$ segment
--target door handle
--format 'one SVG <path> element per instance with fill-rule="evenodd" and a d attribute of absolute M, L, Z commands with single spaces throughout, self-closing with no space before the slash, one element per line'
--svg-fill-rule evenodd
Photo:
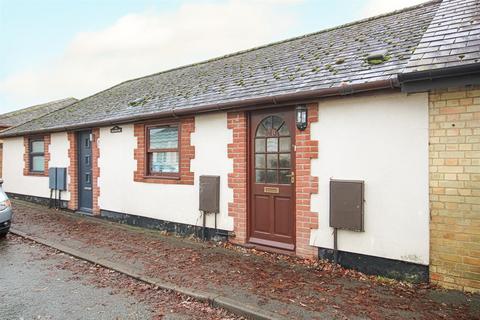
<path fill-rule="evenodd" d="M 290 175 L 286 175 L 291 178 L 291 182 L 292 184 L 295 183 L 295 173 L 292 171 Z"/>

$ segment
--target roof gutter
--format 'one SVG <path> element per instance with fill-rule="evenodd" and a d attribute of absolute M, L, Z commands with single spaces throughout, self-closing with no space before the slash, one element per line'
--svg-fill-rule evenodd
<path fill-rule="evenodd" d="M 433 89 L 442 88 L 446 88 L 454 86 L 460 86 L 480 84 L 480 63 L 472 63 L 470 64 L 430 70 L 417 71 L 399 74 L 398 76 L 398 80 L 401 86 L 403 92 L 411 93 L 428 91 Z"/>
<path fill-rule="evenodd" d="M 135 115 L 108 120 L 97 121 L 78 125 L 74 125 L 23 132 L 9 134 L 8 131 L 0 135 L 1 138 L 20 136 L 28 134 L 35 134 L 53 132 L 59 132 L 83 129 L 86 128 L 116 125 L 126 123 L 142 121 L 157 118 L 176 117 L 200 113 L 238 109 L 257 106 L 268 107 L 273 107 L 281 104 L 294 103 L 298 103 L 299 101 L 312 100 L 319 98 L 349 95 L 376 90 L 399 88 L 399 83 L 396 76 L 389 79 L 356 84 L 347 84 L 337 87 L 328 88 L 284 94 L 266 97 L 247 99 L 236 101 L 205 105 L 199 107 L 183 108 L 179 109 L 177 108 L 146 114 Z"/>

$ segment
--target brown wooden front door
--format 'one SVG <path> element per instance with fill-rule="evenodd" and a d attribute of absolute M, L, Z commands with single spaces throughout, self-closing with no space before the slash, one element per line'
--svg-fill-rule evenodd
<path fill-rule="evenodd" d="M 294 113 L 293 109 L 283 109 L 279 111 L 259 111 L 251 113 L 250 124 L 250 201 L 249 242 L 288 250 L 295 250 L 295 228 L 294 171 L 294 154 L 295 134 Z"/>

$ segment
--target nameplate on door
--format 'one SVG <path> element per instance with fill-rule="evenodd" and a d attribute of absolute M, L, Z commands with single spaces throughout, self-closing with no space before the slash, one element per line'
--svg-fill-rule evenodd
<path fill-rule="evenodd" d="M 267 193 L 278 194 L 279 192 L 279 188 L 275 187 L 264 187 L 264 192 Z"/>

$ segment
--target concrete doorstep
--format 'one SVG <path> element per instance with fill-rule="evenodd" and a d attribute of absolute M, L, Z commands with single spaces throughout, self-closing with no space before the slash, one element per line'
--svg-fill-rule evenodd
<path fill-rule="evenodd" d="M 136 272 L 132 269 L 124 265 L 101 258 L 95 256 L 61 244 L 35 236 L 30 235 L 11 227 L 10 232 L 16 235 L 35 242 L 52 248 L 77 258 L 118 272 L 138 280 L 158 287 L 162 289 L 178 293 L 203 302 L 208 301 L 212 306 L 222 308 L 238 315 L 246 317 L 250 319 L 266 320 L 275 319 L 289 319 L 280 315 L 264 310 L 257 306 L 242 304 L 230 298 L 214 293 L 179 286 L 159 279 L 141 275 Z"/>

